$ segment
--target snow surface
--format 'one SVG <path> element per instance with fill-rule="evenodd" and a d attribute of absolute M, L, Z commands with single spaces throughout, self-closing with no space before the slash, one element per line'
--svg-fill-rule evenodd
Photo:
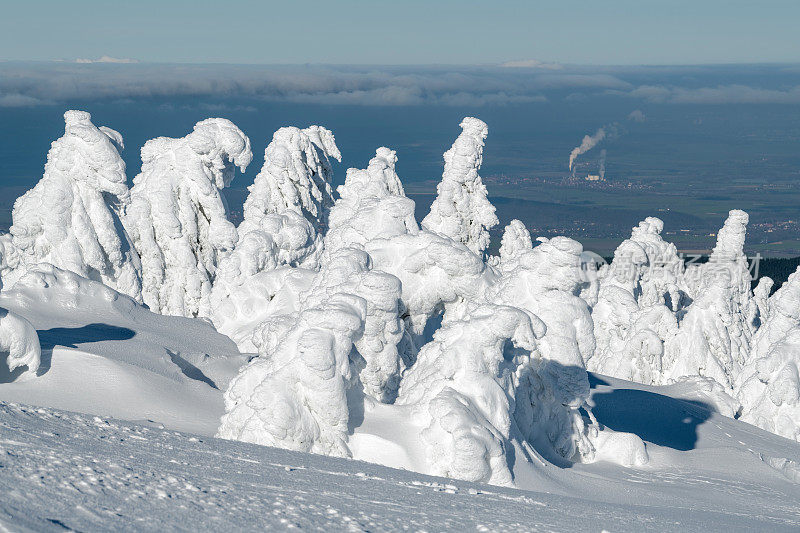
<path fill-rule="evenodd" d="M 240 354 L 235 345 L 205 322 L 178 317 L 156 315 L 129 298 L 101 284 L 50 266 L 30 270 L 11 290 L 0 292 L 0 306 L 29 320 L 37 329 L 42 348 L 38 376 L 33 378 L 0 372 L 0 399 L 136 420 L 153 420 L 181 430 L 213 434 L 223 412 L 222 391 L 248 357 Z M 0 340 L 3 333 L 5 317 L 0 323 Z"/>
<path fill-rule="evenodd" d="M 800 525 L 800 492 L 792 479 L 799 479 L 800 451 L 794 443 L 706 410 L 698 401 L 678 400 L 665 395 L 672 389 L 640 386 L 597 376 L 593 398 L 599 418 L 608 424 L 638 431 L 647 439 L 653 460 L 647 470 L 621 468 L 605 463 L 551 471 L 549 479 L 522 490 L 427 476 L 372 464 L 182 433 L 153 424 L 143 425 L 110 418 L 0 402 L 0 526 L 10 531 L 105 530 L 180 530 L 216 527 L 227 529 L 311 529 L 365 531 L 386 530 L 573 531 L 577 530 L 640 531 L 644 528 L 662 531 L 739 531 L 752 530 L 796 531 Z"/>

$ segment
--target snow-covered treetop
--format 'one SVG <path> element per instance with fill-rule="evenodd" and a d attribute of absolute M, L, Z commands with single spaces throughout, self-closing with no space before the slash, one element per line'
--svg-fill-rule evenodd
<path fill-rule="evenodd" d="M 499 251 L 499 256 L 496 261 L 503 270 L 513 268 L 520 255 L 532 249 L 532 241 L 531 236 L 524 224 L 520 220 L 514 219 L 505 227 Z"/>
<path fill-rule="evenodd" d="M 731 210 L 723 226 L 718 232 L 716 245 L 710 257 L 710 261 L 731 261 L 735 260 L 742 254 L 746 236 L 746 230 L 749 220 L 749 216 L 745 211 L 739 210 Z"/>
<path fill-rule="evenodd" d="M 12 215 L 13 222 L 10 231 L 13 237 L 13 246 L 19 251 L 19 259 L 23 264 L 49 263 L 87 277 L 99 278 L 105 283 L 135 298 L 139 298 L 138 261 L 118 220 L 120 207 L 129 200 L 125 165 L 114 144 L 122 146 L 122 136 L 117 132 L 107 127 L 97 128 L 91 121 L 91 116 L 88 112 L 70 110 L 65 113 L 65 134 L 51 144 L 43 177 L 37 185 L 16 201 Z"/>
<path fill-rule="evenodd" d="M 452 146 L 444 155 L 445 166 L 442 180 L 437 188 L 438 195 L 431 207 L 431 211 L 421 223 L 424 228 L 451 238 L 466 245 L 472 251 L 480 255 L 488 248 L 490 239 L 488 231 L 498 223 L 494 206 L 488 201 L 486 189 L 478 173 L 482 160 L 484 142 L 488 134 L 488 127 L 482 120 L 467 116 L 460 124 L 463 130 Z"/>
<path fill-rule="evenodd" d="M 342 199 L 350 199 L 356 197 L 384 197 L 390 195 L 405 196 L 404 190 L 401 182 L 395 170 L 395 166 L 398 159 L 395 151 L 385 147 L 381 147 L 376 150 L 376 155 L 369 162 L 367 169 L 348 169 L 346 177 L 345 184 L 338 187 L 337 191 Z"/>
<path fill-rule="evenodd" d="M 341 155 L 336 145 L 333 133 L 322 126 L 311 126 L 302 130 L 296 127 L 284 127 L 275 132 L 272 140 L 265 150 L 265 159 L 263 167 L 249 188 L 250 193 L 244 205 L 244 220 L 239 231 L 246 232 L 260 227 L 260 221 L 265 215 L 293 211 L 308 219 L 319 233 L 326 227 L 327 212 L 333 204 L 332 190 L 330 184 L 332 177 L 330 158 L 341 161 Z"/>
<path fill-rule="evenodd" d="M 190 134 L 182 138 L 159 137 L 148 141 L 141 150 L 143 172 L 133 182 L 148 180 L 155 169 L 170 171 L 171 175 L 183 171 L 186 178 L 202 183 L 204 181 L 218 189 L 228 186 L 234 177 L 234 165 L 243 172 L 252 160 L 252 154 L 249 138 L 229 120 L 221 118 L 209 118 L 197 123 Z M 144 171 L 146 166 L 150 172 Z"/>
<path fill-rule="evenodd" d="M 329 229 L 325 237 L 325 256 L 343 247 L 364 245 L 370 240 L 382 238 L 390 238 L 408 233 L 417 233 L 419 228 L 414 216 L 414 202 L 405 196 L 401 182 L 395 171 L 396 155 L 394 151 L 382 146 L 376 150 L 376 155 L 370 161 L 366 169 L 348 169 L 345 183 L 337 188 L 340 196 L 330 213 Z"/>
<path fill-rule="evenodd" d="M 153 311 L 186 316 L 208 315 L 208 298 L 218 262 L 232 250 L 237 241 L 237 230 L 228 219 L 220 190 L 231 183 L 237 166 L 243 171 L 252 159 L 249 138 L 228 119 L 212 118 L 197 123 L 192 132 L 182 138 L 158 138 L 148 141 L 142 149 L 142 171 L 134 180 L 131 205 L 127 210 L 127 225 L 142 260 L 144 301 Z"/>

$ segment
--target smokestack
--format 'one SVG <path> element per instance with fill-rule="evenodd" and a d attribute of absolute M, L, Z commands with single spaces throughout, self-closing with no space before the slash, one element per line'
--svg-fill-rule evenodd
<path fill-rule="evenodd" d="M 599 167 L 599 171 L 598 173 L 600 177 L 600 180 L 604 180 L 605 176 L 606 156 L 607 152 L 606 149 L 602 149 L 600 155 Z"/>
<path fill-rule="evenodd" d="M 589 136 L 589 135 L 584 136 L 582 143 L 571 151 L 569 159 L 569 167 L 570 173 L 573 169 L 575 160 L 578 156 L 587 152 L 596 146 L 601 141 L 605 138 L 606 134 L 605 127 L 600 127 L 594 135 Z"/>

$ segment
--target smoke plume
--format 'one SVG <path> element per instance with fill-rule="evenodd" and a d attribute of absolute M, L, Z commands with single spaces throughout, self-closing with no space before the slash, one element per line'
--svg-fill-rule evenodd
<path fill-rule="evenodd" d="M 578 156 L 587 152 L 593 148 L 606 137 L 606 131 L 605 127 L 601 127 L 596 131 L 594 135 L 585 135 L 580 145 L 572 150 L 569 157 L 569 167 L 570 173 L 573 169 L 574 163 Z"/>

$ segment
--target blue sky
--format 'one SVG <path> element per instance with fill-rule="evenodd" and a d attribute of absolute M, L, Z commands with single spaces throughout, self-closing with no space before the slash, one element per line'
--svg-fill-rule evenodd
<path fill-rule="evenodd" d="M 0 7 L 0 60 L 38 60 L 94 58 L 105 55 L 149 62 L 396 64 L 479 64 L 531 59 L 580 64 L 687 64 L 710 63 L 800 62 L 800 2 L 793 0 L 713 0 L 501 1 L 367 1 L 363 0 L 280 2 L 265 1 L 143 0 L 136 2 L 73 0 L 6 0 Z"/>

